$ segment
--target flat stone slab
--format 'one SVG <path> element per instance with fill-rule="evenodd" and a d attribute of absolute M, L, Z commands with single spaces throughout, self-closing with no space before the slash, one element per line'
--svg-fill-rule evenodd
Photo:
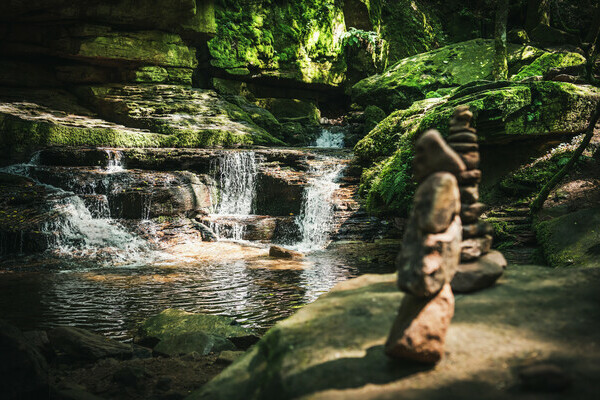
<path fill-rule="evenodd" d="M 447 334 L 445 358 L 433 369 L 407 362 L 389 360 L 382 349 L 403 296 L 395 287 L 395 275 L 367 275 L 341 283 L 332 291 L 275 326 L 249 351 L 199 391 L 192 394 L 189 399 L 233 400 L 254 398 L 299 399 L 463 399 L 475 396 L 479 399 L 532 399 L 537 394 L 522 390 L 517 366 L 534 362 L 552 363 L 568 371 L 573 378 L 572 385 L 562 393 L 565 399 L 590 399 L 597 395 L 597 378 L 600 374 L 600 319 L 598 315 L 598 289 L 600 282 L 600 268 L 586 268 L 552 269 L 547 267 L 514 265 L 509 268 L 493 288 L 468 296 L 456 296 L 456 312 Z"/>

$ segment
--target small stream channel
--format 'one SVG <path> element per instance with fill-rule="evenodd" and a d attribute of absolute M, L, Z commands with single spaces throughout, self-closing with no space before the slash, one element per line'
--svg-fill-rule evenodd
<path fill-rule="evenodd" d="M 40 226 L 48 248 L 36 254 L 24 255 L 22 248 L 0 257 L 0 314 L 25 330 L 48 328 L 59 325 L 75 325 L 127 341 L 140 321 L 167 308 L 232 316 L 241 324 L 262 331 L 330 289 L 337 282 L 369 272 L 389 272 L 390 268 L 356 259 L 326 248 L 335 229 L 339 228 L 340 207 L 334 201 L 349 153 L 313 148 L 272 154 L 253 150 L 221 150 L 217 156 L 211 153 L 204 175 L 129 169 L 126 163 L 134 157 L 116 149 L 105 149 L 104 165 L 93 167 L 58 167 L 45 165 L 37 155 L 30 163 L 4 168 L 3 172 L 31 177 L 49 193 L 44 206 L 45 212 L 57 215 Z M 166 193 L 181 197 L 182 186 L 193 194 L 191 210 L 201 210 L 201 198 L 211 205 L 194 217 L 190 210 L 167 217 L 157 214 L 176 206 Z M 307 254 L 302 260 L 280 260 L 267 257 L 270 243 L 276 243 Z M 219 240 L 212 242 L 201 241 L 194 218 L 216 234 Z M 340 147 L 344 142 L 325 131 L 317 146 Z M 287 183 L 272 192 L 264 194 L 266 183 Z M 287 161 L 278 165 L 273 159 Z"/>

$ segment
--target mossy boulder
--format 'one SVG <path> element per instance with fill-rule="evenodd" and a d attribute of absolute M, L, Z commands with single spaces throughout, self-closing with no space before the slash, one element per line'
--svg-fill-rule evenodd
<path fill-rule="evenodd" d="M 544 54 L 528 65 L 521 68 L 517 74 L 511 77 L 511 80 L 517 81 L 528 77 L 537 76 L 542 76 L 552 68 L 559 68 L 584 64 L 586 61 L 584 57 L 577 53 L 568 52 L 564 53 L 548 53 Z"/>
<path fill-rule="evenodd" d="M 566 137 L 582 132 L 587 126 L 587 122 L 600 98 L 600 90 L 590 86 L 556 82 L 509 83 L 502 82 L 482 85 L 467 85 L 461 88 L 452 96 L 428 99 L 413 104 L 410 108 L 394 112 L 381 122 L 354 147 L 357 160 L 366 167 L 361 180 L 360 192 L 366 199 L 368 208 L 373 212 L 406 213 L 411 202 L 413 186 L 410 182 L 414 140 L 419 133 L 432 128 L 440 130 L 444 136 L 449 133 L 449 120 L 456 106 L 467 104 L 474 113 L 474 125 L 478 130 L 480 142 L 492 145 L 507 143 L 533 137 L 544 137 L 555 138 L 559 135 Z"/>
<path fill-rule="evenodd" d="M 138 329 L 135 341 L 139 343 L 151 344 L 167 354 L 175 354 L 179 351 L 186 352 L 197 351 L 202 354 L 206 354 L 197 350 L 201 348 L 211 348 L 215 346 L 222 350 L 233 350 L 224 339 L 242 348 L 246 348 L 248 343 L 257 341 L 257 334 L 250 329 L 242 327 L 236 324 L 234 319 L 218 315 L 191 313 L 176 309 L 167 309 L 162 312 L 145 320 Z"/>
<path fill-rule="evenodd" d="M 353 101 L 364 106 L 375 105 L 389 112 L 401 108 L 407 108 L 415 101 L 425 98 L 428 92 L 434 91 L 442 88 L 457 87 L 474 81 L 491 79 L 494 50 L 493 40 L 475 39 L 469 41 L 446 46 L 432 51 L 403 59 L 381 74 L 372 76 L 361 81 L 352 87 L 351 93 Z M 508 48 L 508 55 L 509 67 L 513 69 L 524 64 L 530 63 L 544 53 L 542 50 L 527 46 L 510 44 Z"/>
<path fill-rule="evenodd" d="M 289 122 L 297 122 L 309 125 L 319 125 L 320 117 L 320 111 L 314 103 L 308 101 L 296 99 L 274 98 L 265 98 L 261 99 L 257 99 L 255 103 L 259 106 L 268 110 L 282 123 Z"/>
<path fill-rule="evenodd" d="M 560 348 L 560 358 L 551 358 L 570 368 L 579 399 L 593 398 L 598 389 L 594 378 L 600 371 L 597 331 L 600 323 L 596 317 L 600 268 L 575 268 L 563 270 L 531 265 L 510 265 L 497 286 L 473 295 L 458 298 L 454 317 L 446 336 L 446 353 L 444 360 L 435 368 L 388 358 L 385 354 L 384 345 L 403 295 L 395 286 L 395 274 L 366 275 L 338 284 L 334 289 L 269 330 L 258 343 L 219 375 L 191 395 L 187 400 L 296 399 L 465 399 L 476 393 L 478 399 L 528 398 L 532 394 L 513 389 L 519 385 L 518 374 L 511 373 L 511 366 L 530 354 L 554 354 Z M 497 385 L 500 379 L 505 385 Z"/>
<path fill-rule="evenodd" d="M 553 267 L 565 267 L 572 266 L 595 267 L 600 266 L 600 208 L 594 208 L 576 211 L 547 221 L 540 222 L 536 226 L 537 238 L 547 262 Z"/>

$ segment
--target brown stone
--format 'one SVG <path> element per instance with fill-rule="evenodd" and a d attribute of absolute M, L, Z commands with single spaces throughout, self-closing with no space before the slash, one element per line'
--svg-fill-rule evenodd
<path fill-rule="evenodd" d="M 301 253 L 293 250 L 288 249 L 278 246 L 272 245 L 269 250 L 269 256 L 272 257 L 276 258 L 295 259 L 302 258 L 305 256 Z"/>
<path fill-rule="evenodd" d="M 494 231 L 493 226 L 488 222 L 484 221 L 480 221 L 476 223 L 470 224 L 465 224 L 463 219 L 462 233 L 463 239 L 469 239 L 467 238 L 477 237 L 485 235 L 492 235 Z"/>
<path fill-rule="evenodd" d="M 449 146 L 455 151 L 460 154 L 461 153 L 467 153 L 473 151 L 478 151 L 479 147 L 480 146 L 476 143 L 450 143 Z"/>
<path fill-rule="evenodd" d="M 462 223 L 465 224 L 473 223 L 477 221 L 479 217 L 484 211 L 486 209 L 486 205 L 479 202 L 469 204 L 461 204 L 461 212 L 460 214 Z"/>
<path fill-rule="evenodd" d="M 476 185 L 472 185 L 470 186 L 461 186 L 459 190 L 460 190 L 461 203 L 465 204 L 471 204 L 476 203 L 479 199 L 479 193 L 478 186 Z"/>
<path fill-rule="evenodd" d="M 481 170 L 477 169 L 472 169 L 459 173 L 457 176 L 457 178 L 459 185 L 471 185 L 479 183 L 481 180 Z"/>
<path fill-rule="evenodd" d="M 427 177 L 433 173 L 442 171 L 449 172 L 456 175 L 467 169 L 464 163 L 461 159 L 448 145 L 436 130 L 429 130 L 419 137 L 415 145 L 415 154 L 413 162 L 413 172 L 415 180 L 420 183 Z"/>
<path fill-rule="evenodd" d="M 492 286 L 503 273 L 506 262 L 501 253 L 497 251 L 492 251 L 473 262 L 463 263 L 459 264 L 458 269 L 453 279 L 451 284 L 453 292 L 458 293 L 468 293 L 483 289 Z"/>
<path fill-rule="evenodd" d="M 396 266 L 398 270 L 398 289 L 418 297 L 432 297 L 442 288 L 444 284 L 451 281 L 454 274 L 460 258 L 462 225 L 457 215 L 446 231 L 438 234 L 424 234 L 413 224 L 409 223 L 403 242 L 403 248 L 396 261 Z"/>
<path fill-rule="evenodd" d="M 469 110 L 469 106 L 464 105 L 456 107 L 455 111 L 450 121 L 450 126 L 456 129 L 459 128 L 465 129 L 470 127 L 470 123 L 473 116 L 473 113 Z"/>
<path fill-rule="evenodd" d="M 480 161 L 480 156 L 478 151 L 473 151 L 471 152 L 458 154 L 464 163 L 467 169 L 467 170 L 472 169 L 476 169 L 479 167 Z"/>
<path fill-rule="evenodd" d="M 431 175 L 419 186 L 415 194 L 413 214 L 414 214 L 414 221 L 422 232 L 427 233 L 440 233 L 447 229 L 454 217 L 460 210 L 460 196 L 456 179 L 452 174 L 444 172 L 439 172 Z"/>
<path fill-rule="evenodd" d="M 479 137 L 475 133 L 475 129 L 471 128 L 468 130 L 461 130 L 454 133 L 451 127 L 450 132 L 451 132 L 450 136 L 446 139 L 448 143 L 477 143 Z"/>
<path fill-rule="evenodd" d="M 450 134 L 454 134 L 463 133 L 461 132 L 476 134 L 476 132 L 477 132 L 475 128 L 462 126 L 451 126 L 449 129 Z"/>
<path fill-rule="evenodd" d="M 472 238 L 462 241 L 461 246 L 461 262 L 465 262 L 474 260 L 489 252 L 492 242 L 492 238 L 490 235 L 486 235 L 478 238 Z"/>
<path fill-rule="evenodd" d="M 423 299 L 407 294 L 403 300 L 385 346 L 385 351 L 388 356 L 399 359 L 406 359 L 426 363 L 436 363 L 441 359 L 444 353 L 445 335 L 454 313 L 454 297 L 449 284 L 445 284 L 438 294 L 430 299 Z"/>

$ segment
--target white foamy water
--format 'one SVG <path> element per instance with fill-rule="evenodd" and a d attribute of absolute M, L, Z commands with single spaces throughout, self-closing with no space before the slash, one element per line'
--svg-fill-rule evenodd
<path fill-rule="evenodd" d="M 344 148 L 344 132 L 340 131 L 334 132 L 332 128 L 322 128 L 321 134 L 317 139 L 314 147 L 321 148 Z"/>
<path fill-rule="evenodd" d="M 109 173 L 121 172 L 125 170 L 123 160 L 123 156 L 122 151 L 109 149 L 105 149 L 107 156 L 107 164 L 105 170 Z"/>
<path fill-rule="evenodd" d="M 257 162 L 255 153 L 251 151 L 245 151 L 241 152 L 228 152 L 219 157 L 213 167 L 215 178 L 218 182 L 219 186 L 219 201 L 215 211 L 214 216 L 237 216 L 241 217 L 251 215 L 253 203 L 256 193 Z M 226 228 L 221 226 L 214 221 L 210 226 L 219 238 L 235 240 L 242 240 L 244 233 L 245 225 L 241 223 Z"/>
<path fill-rule="evenodd" d="M 342 163 L 337 163 L 335 159 L 321 159 L 314 162 L 311 166 L 309 182 L 304 192 L 301 211 L 296 221 L 301 233 L 301 241 L 292 247 L 301 252 L 308 252 L 316 250 L 324 249 L 328 242 L 333 224 L 334 211 L 333 196 L 340 185 L 336 182 L 344 167 Z"/>

